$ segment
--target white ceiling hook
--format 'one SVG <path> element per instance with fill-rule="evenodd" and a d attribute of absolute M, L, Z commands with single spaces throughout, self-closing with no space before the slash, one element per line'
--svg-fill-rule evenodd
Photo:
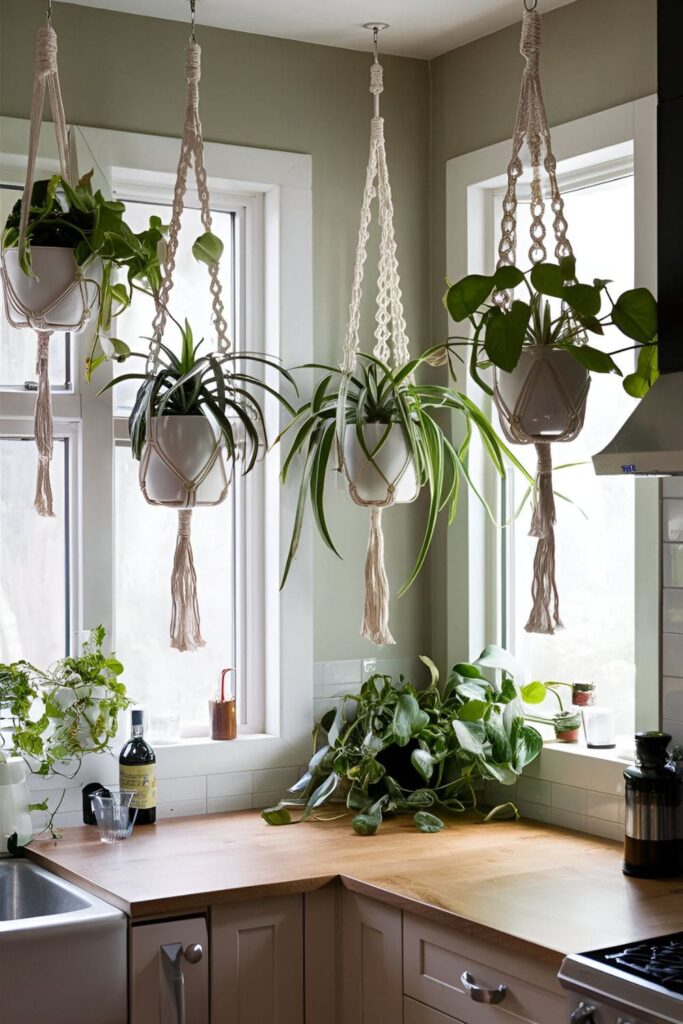
<path fill-rule="evenodd" d="M 375 62 L 378 62 L 379 51 L 378 50 L 378 38 L 381 31 L 390 27 L 388 23 L 371 22 L 373 23 L 364 23 L 363 27 L 373 32 L 373 53 Z"/>

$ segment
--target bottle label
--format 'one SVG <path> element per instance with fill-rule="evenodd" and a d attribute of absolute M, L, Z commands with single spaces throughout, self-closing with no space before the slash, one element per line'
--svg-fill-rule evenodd
<path fill-rule="evenodd" d="M 146 765 L 120 765 L 119 780 L 121 789 L 132 790 L 136 793 L 131 802 L 131 808 L 148 809 L 156 807 L 156 793 L 157 789 L 156 774 L 156 764 L 148 764 Z"/>

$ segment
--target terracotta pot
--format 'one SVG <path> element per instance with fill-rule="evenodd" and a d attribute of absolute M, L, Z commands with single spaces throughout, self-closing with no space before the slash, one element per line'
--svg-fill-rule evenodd
<path fill-rule="evenodd" d="M 583 426 L 590 375 L 567 350 L 543 346 L 531 346 L 523 349 L 518 365 L 510 374 L 494 368 L 494 395 L 504 434 L 509 441 L 519 443 L 569 441 L 578 435 Z"/>
<path fill-rule="evenodd" d="M 387 424 L 366 424 L 363 428 L 363 435 L 366 447 L 373 457 L 370 462 L 358 441 L 355 424 L 347 424 L 344 439 L 344 457 L 346 474 L 349 482 L 351 497 L 359 504 L 371 503 L 380 504 L 386 503 L 389 497 L 389 485 L 393 483 L 395 487 L 394 498 L 395 503 L 409 503 L 417 498 L 419 491 L 415 466 L 402 430 L 399 424 L 392 424 L 389 434 L 379 450 L 373 455 L 387 429 Z"/>
<path fill-rule="evenodd" d="M 29 278 L 20 268 L 17 247 L 3 251 L 3 262 L 9 287 L 4 288 L 8 319 L 14 324 L 39 328 L 45 323 L 46 329 L 78 331 L 83 329 L 99 302 L 99 290 L 103 269 L 101 259 L 92 259 L 80 271 L 84 279 L 82 286 L 75 284 L 78 268 L 71 248 L 33 246 L 31 250 L 32 268 L 38 279 Z M 78 326 L 85 315 L 84 324 Z"/>
<path fill-rule="evenodd" d="M 574 706 L 587 707 L 594 705 L 596 697 L 595 692 L 595 687 L 593 683 L 578 684 L 574 683 L 572 687 L 572 703 Z"/>
<path fill-rule="evenodd" d="M 144 443 L 138 479 L 144 495 L 149 503 L 178 508 L 189 508 L 198 505 L 217 505 L 225 498 L 230 483 L 223 453 L 213 426 L 204 415 L 190 416 L 163 416 L 150 418 L 151 437 L 156 444 Z M 194 494 L 185 481 L 195 481 L 210 464 L 210 469 Z M 163 454 L 163 460 L 157 450 L 157 446 Z M 171 464 L 173 469 L 164 460 Z"/>

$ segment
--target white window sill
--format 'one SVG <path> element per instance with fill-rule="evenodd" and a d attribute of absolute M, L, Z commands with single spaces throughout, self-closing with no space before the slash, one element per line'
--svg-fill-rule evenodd
<path fill-rule="evenodd" d="M 617 737 L 617 742 L 615 748 L 590 748 L 582 741 L 575 743 L 567 743 L 556 741 L 544 743 L 543 752 L 554 755 L 579 757 L 585 760 L 594 759 L 601 762 L 612 762 L 620 764 L 628 764 L 633 763 L 635 756 L 635 748 L 633 740 L 629 737 Z"/>

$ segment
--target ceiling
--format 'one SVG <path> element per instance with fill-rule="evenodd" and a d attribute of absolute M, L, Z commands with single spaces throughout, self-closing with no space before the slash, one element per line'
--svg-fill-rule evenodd
<path fill-rule="evenodd" d="M 197 0 L 197 24 L 217 27 L 352 49 L 365 49 L 369 45 L 367 31 L 362 28 L 363 23 L 370 21 L 388 22 L 390 27 L 383 36 L 381 47 L 387 53 L 426 59 L 431 58 L 520 20 L 523 0 Z M 68 0 L 79 5 L 182 21 L 189 20 L 189 0 Z M 538 0 L 541 13 L 569 4 L 574 0 Z M 54 14 L 58 20 L 58 4 Z"/>

